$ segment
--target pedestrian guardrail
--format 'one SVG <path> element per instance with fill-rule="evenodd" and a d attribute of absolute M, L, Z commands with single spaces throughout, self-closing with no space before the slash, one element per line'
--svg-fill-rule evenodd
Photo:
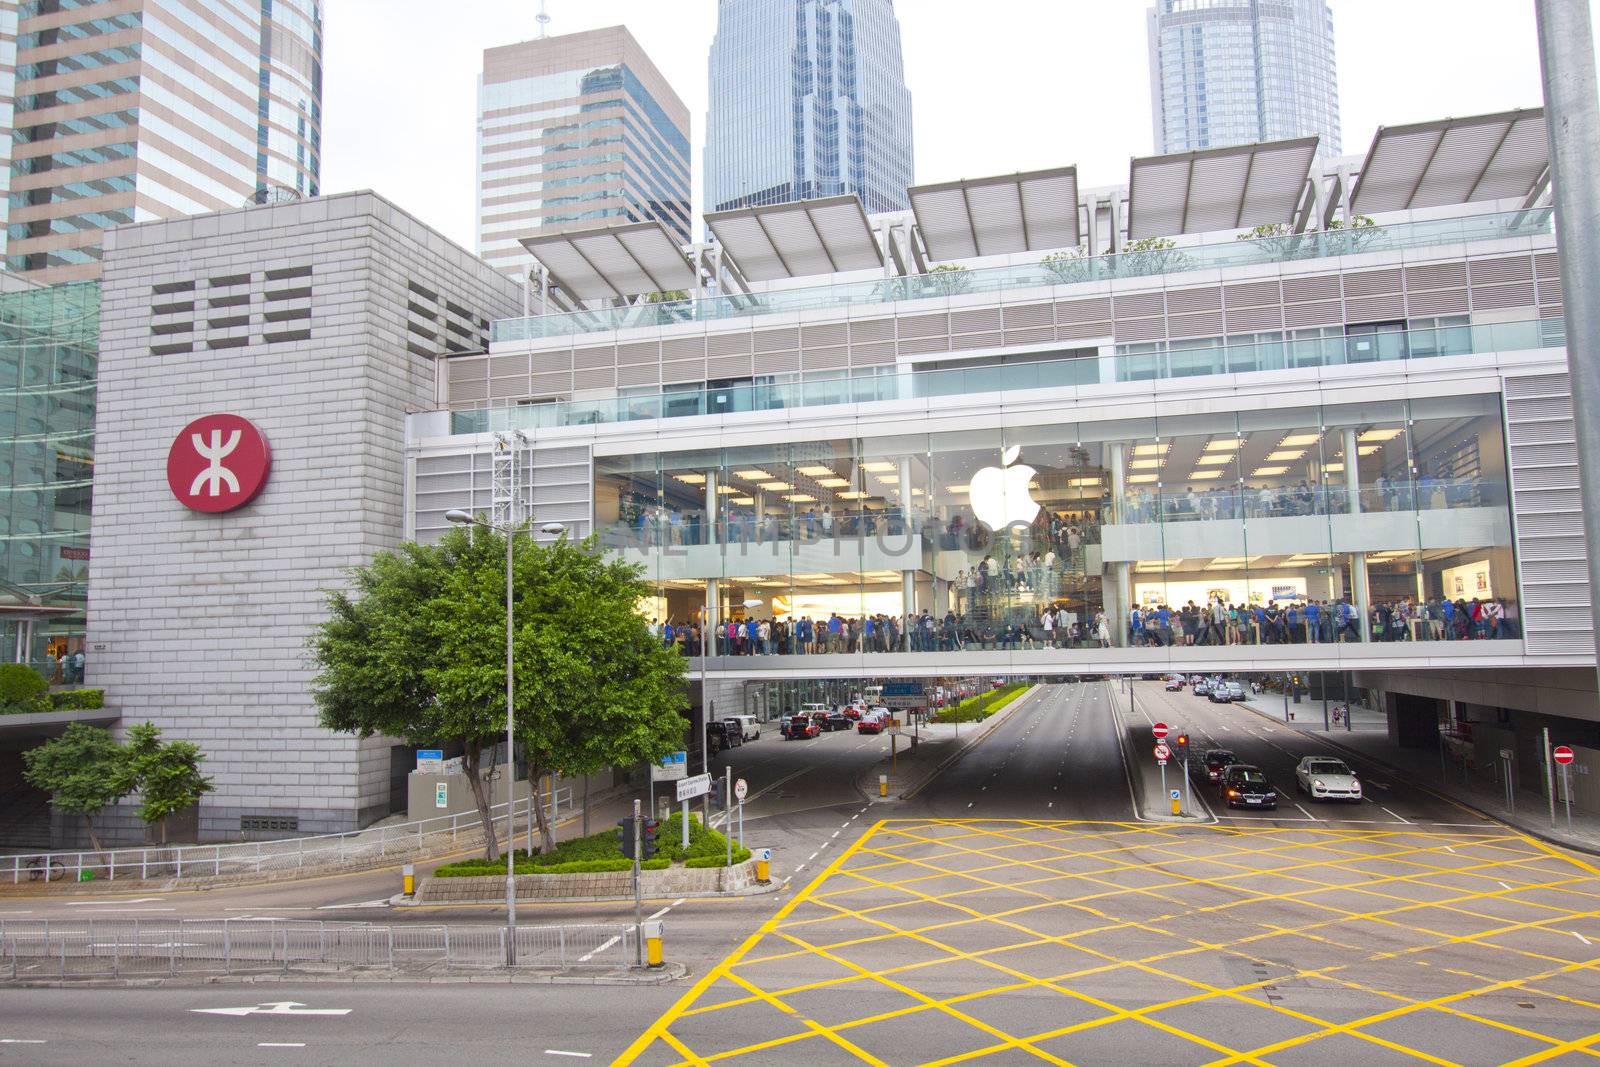
<path fill-rule="evenodd" d="M 86 871 L 95 879 L 210 878 L 242 874 L 264 874 L 317 867 L 347 867 L 425 852 L 448 841 L 452 845 L 482 840 L 482 824 L 476 809 L 467 812 L 337 834 L 211 845 L 64 851 L 0 856 L 0 880 L 8 875 L 12 884 L 83 880 Z M 547 816 L 553 823 L 565 811 L 574 811 L 572 788 L 564 786 L 543 796 Z M 531 797 L 516 801 L 516 821 L 530 852 L 536 843 Z M 497 829 L 504 827 L 505 803 L 491 808 Z"/>
<path fill-rule="evenodd" d="M 383 925 L 247 919 L 156 921 L 102 919 L 82 921 L 0 921 L 0 978 L 132 977 L 158 975 L 283 971 L 299 966 L 425 969 L 504 967 L 507 928 L 487 926 Z M 633 965 L 635 958 L 635 927 L 614 925 L 518 926 L 515 931 L 517 969 L 611 969 Z"/>

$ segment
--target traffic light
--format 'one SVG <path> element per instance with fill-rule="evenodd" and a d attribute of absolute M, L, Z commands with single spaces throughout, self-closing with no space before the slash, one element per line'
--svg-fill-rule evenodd
<path fill-rule="evenodd" d="M 625 857 L 631 859 L 635 858 L 635 837 L 634 818 L 630 816 L 619 820 L 617 824 L 621 829 L 621 854 Z"/>
<path fill-rule="evenodd" d="M 643 818 L 641 829 L 641 849 L 640 860 L 646 860 L 655 856 L 658 849 L 657 839 L 660 825 L 658 820 Z"/>
<path fill-rule="evenodd" d="M 1177 735 L 1174 740 L 1173 745 L 1174 751 L 1177 758 L 1180 763 L 1187 761 L 1189 742 L 1189 738 L 1186 733 Z"/>

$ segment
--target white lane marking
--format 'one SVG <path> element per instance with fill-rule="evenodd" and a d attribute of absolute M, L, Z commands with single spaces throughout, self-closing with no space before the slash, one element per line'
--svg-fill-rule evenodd
<path fill-rule="evenodd" d="M 1591 945 L 1592 943 L 1583 935 L 1575 930 L 1570 932 L 1585 945 Z"/>
<path fill-rule="evenodd" d="M 806 864 L 802 863 L 802 864 L 798 865 L 796 869 L 796 873 L 802 871 L 806 868 Z"/>
<path fill-rule="evenodd" d="M 47 1041 L 40 1039 L 24 1039 L 0 1038 L 0 1044 L 43 1044 Z"/>
<path fill-rule="evenodd" d="M 256 1047 L 267 1048 L 302 1048 L 306 1047 L 305 1042 L 259 1042 Z"/>
<path fill-rule="evenodd" d="M 620 935 L 612 937 L 590 952 L 579 958 L 579 962 L 587 962 L 594 956 L 609 949 L 620 940 Z"/>
<path fill-rule="evenodd" d="M 1382 810 L 1396 819 L 1403 824 L 1411 825 L 1412 823 L 1386 807 L 1381 807 Z"/>
<path fill-rule="evenodd" d="M 31 909 L 28 910 L 0 911 L 0 917 L 11 917 L 34 914 Z"/>
<path fill-rule="evenodd" d="M 852 815 L 851 820 L 852 821 L 859 818 L 861 813 L 859 812 L 854 815 Z"/>
<path fill-rule="evenodd" d="M 1512 890 L 1512 887 L 1507 883 L 1503 881 L 1498 882 L 1505 890 L 1510 891 Z"/>
<path fill-rule="evenodd" d="M 672 909 L 670 905 L 660 909 L 647 918 L 652 921 L 660 918 L 666 914 Z"/>
<path fill-rule="evenodd" d="M 973 802 L 969 802 L 967 806 L 969 809 L 973 807 L 974 806 Z"/>
<path fill-rule="evenodd" d="M 592 1054 L 584 1052 L 562 1050 L 544 1049 L 545 1055 L 581 1058 L 592 1058 Z"/>
<path fill-rule="evenodd" d="M 353 1009 L 317 1009 L 307 1008 L 302 1002 L 267 1002 L 252 1006 L 229 1008 L 189 1009 L 193 1013 L 211 1014 L 238 1017 L 253 1015 L 335 1016 L 349 1015 Z"/>
<path fill-rule="evenodd" d="M 1300 810 L 1306 817 L 1312 821 L 1318 821 L 1315 816 L 1300 804 L 1296 803 L 1295 807 Z"/>
<path fill-rule="evenodd" d="M 1053 801 L 1047 804 L 1048 809 L 1049 808 L 1053 808 Z"/>
<path fill-rule="evenodd" d="M 355 902 L 320 906 L 315 910 L 367 909 L 372 908 L 389 908 L 389 902 L 384 899 L 361 902 Z"/>
<path fill-rule="evenodd" d="M 283 911 L 310 911 L 315 909 L 311 907 L 281 907 L 274 910 Z M 237 907 L 224 908 L 225 912 L 241 912 L 254 913 L 256 909 Z"/>
<path fill-rule="evenodd" d="M 155 907 L 153 908 L 105 908 L 99 909 L 92 914 L 141 913 L 164 912 L 172 912 L 178 910 L 174 907 Z"/>
<path fill-rule="evenodd" d="M 1464 827 L 1478 829 L 1488 829 L 1493 828 L 1493 824 L 1485 821 L 1471 824 L 1459 823 L 1436 822 L 1431 824 L 1436 826 L 1455 827 Z"/>
<path fill-rule="evenodd" d="M 820 849 L 815 851 L 807 857 L 807 862 L 814 860 L 820 850 Z"/>
<path fill-rule="evenodd" d="M 1447 845 L 1443 846 L 1445 851 L 1455 854 L 1455 852 L 1453 848 Z"/>
<path fill-rule="evenodd" d="M 848 825 L 848 821 L 845 822 L 840 824 L 840 828 L 842 829 L 847 827 Z"/>
<path fill-rule="evenodd" d="M 830 840 L 835 839 L 840 835 L 840 831 L 836 831 L 831 835 Z"/>
<path fill-rule="evenodd" d="M 128 905 L 155 902 L 164 898 L 158 897 L 146 897 L 144 898 L 116 898 L 65 902 L 65 906 L 71 907 L 76 906 L 91 906 L 108 904 L 115 905 Z"/>

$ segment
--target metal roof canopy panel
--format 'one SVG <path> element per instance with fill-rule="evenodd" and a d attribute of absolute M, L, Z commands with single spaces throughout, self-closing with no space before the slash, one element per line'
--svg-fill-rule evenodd
<path fill-rule="evenodd" d="M 1201 233 L 1291 222 L 1301 202 L 1320 140 L 1314 136 L 1135 159 L 1130 164 L 1128 224 L 1130 240 Z"/>
<path fill-rule="evenodd" d="M 768 281 L 882 268 L 885 261 L 861 202 L 854 193 L 841 196 L 734 209 L 705 215 L 707 226 L 747 280 Z"/>
<path fill-rule="evenodd" d="M 549 271 L 557 286 L 577 300 L 621 299 L 648 293 L 692 289 L 695 284 L 695 273 L 673 235 L 658 221 L 631 223 L 587 224 L 543 229 L 519 241 Z"/>
<path fill-rule="evenodd" d="M 914 187 L 908 192 L 928 256 L 941 261 L 1076 247 L 1080 242 L 1077 168 L 1071 167 Z"/>
<path fill-rule="evenodd" d="M 1365 160 L 1352 199 L 1352 210 L 1363 213 L 1406 210 L 1530 196 L 1549 166 L 1547 123 L 1543 107 L 1480 116 L 1379 128 Z"/>

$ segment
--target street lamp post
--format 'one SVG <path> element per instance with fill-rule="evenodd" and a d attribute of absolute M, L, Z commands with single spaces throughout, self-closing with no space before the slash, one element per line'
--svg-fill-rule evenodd
<path fill-rule="evenodd" d="M 515 829 L 514 814 L 514 789 L 513 618 L 513 550 L 516 527 L 509 525 L 503 527 L 459 510 L 449 510 L 445 516 L 446 520 L 456 525 L 475 525 L 503 533 L 506 543 L 505 596 L 506 620 L 506 665 L 507 818 L 506 875 L 506 899 L 507 919 L 506 942 L 506 965 L 511 968 L 516 962 L 516 901 L 514 862 Z M 564 524 L 553 522 L 540 527 L 541 532 L 557 536 L 565 532 Z M 531 805 L 539 802 L 536 783 L 530 780 L 530 822 L 534 817 Z"/>

